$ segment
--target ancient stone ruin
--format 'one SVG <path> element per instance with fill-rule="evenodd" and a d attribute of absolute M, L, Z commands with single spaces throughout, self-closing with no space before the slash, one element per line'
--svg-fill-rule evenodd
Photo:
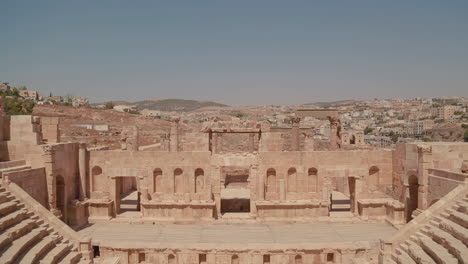
<path fill-rule="evenodd" d="M 232 123 L 210 122 L 199 131 L 180 131 L 179 119 L 175 118 L 169 134 L 164 135 L 164 146 L 158 151 L 143 150 L 138 144 L 138 128 L 130 127 L 121 134 L 121 150 L 88 150 L 85 144 L 60 142 L 57 119 L 27 116 L 1 116 L 0 123 L 0 229 L 0 263 L 93 263 L 228 264 L 333 263 L 340 264 L 363 263 L 468 263 L 468 177 L 466 163 L 468 152 L 468 143 L 400 143 L 393 149 L 343 150 L 341 146 L 359 138 L 359 134 L 342 134 L 339 117 L 333 111 L 314 113 L 304 111 L 293 116 L 290 129 L 274 129 L 261 122 L 244 125 Z M 302 132 L 299 126 L 302 115 L 321 115 L 329 119 L 331 124 L 330 151 L 315 151 L 312 139 Z"/>

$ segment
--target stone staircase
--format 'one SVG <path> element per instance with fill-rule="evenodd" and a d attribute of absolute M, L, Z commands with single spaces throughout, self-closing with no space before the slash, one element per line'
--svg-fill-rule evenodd
<path fill-rule="evenodd" d="M 91 262 L 82 260 L 82 255 L 73 243 L 60 234 L 40 216 L 30 210 L 10 192 L 0 185 L 0 263 L 4 264 L 15 263 L 45 263 L 43 264 L 56 263 L 87 264 Z M 12 161 L 9 168 L 21 167 L 25 165 L 20 161 Z M 1 164 L 4 166 L 5 162 Z"/>
<path fill-rule="evenodd" d="M 391 258 L 387 259 L 384 263 L 411 264 L 421 263 L 428 264 L 459 264 L 468 263 L 468 196 L 465 191 L 463 196 L 450 206 L 446 208 L 439 214 L 435 214 L 423 225 L 418 230 L 402 243 L 399 244 L 392 253 Z"/>

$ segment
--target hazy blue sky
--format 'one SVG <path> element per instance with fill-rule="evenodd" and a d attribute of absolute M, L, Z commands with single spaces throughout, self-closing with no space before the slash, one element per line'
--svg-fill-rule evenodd
<path fill-rule="evenodd" d="M 0 0 L 0 80 L 17 85 L 26 85 L 43 93 L 83 95 L 94 101 L 121 100 L 136 100 L 154 98 L 176 98 L 210 100 L 236 105 L 257 104 L 284 104 L 379 97 L 405 97 L 468 96 L 468 0 L 434 1 L 429 0 L 413 1 L 330 1 L 273 1 L 238 0 L 226 1 L 123 1 L 111 0 L 44 1 Z"/>

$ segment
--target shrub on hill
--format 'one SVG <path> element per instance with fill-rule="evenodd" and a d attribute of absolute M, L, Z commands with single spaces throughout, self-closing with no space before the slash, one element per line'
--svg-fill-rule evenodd
<path fill-rule="evenodd" d="M 33 109 L 36 103 L 32 100 L 23 99 L 19 97 L 15 97 L 13 96 L 11 97 L 7 97 L 4 99 L 3 106 L 4 110 L 7 115 L 28 115 L 32 114 Z"/>

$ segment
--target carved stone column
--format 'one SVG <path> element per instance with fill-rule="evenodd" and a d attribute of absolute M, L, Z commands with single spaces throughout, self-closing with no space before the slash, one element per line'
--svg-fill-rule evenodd
<path fill-rule="evenodd" d="M 257 164 L 253 164 L 250 169 L 250 176 L 249 174 L 250 182 L 250 186 L 249 186 L 251 191 L 250 204 L 250 213 L 252 217 L 256 217 L 257 213 L 256 204 L 256 200 L 260 200 L 260 186 L 259 181 L 257 181 L 258 176 L 259 178 L 258 170 L 258 166 Z"/>
<path fill-rule="evenodd" d="M 333 117 L 329 117 L 330 125 L 330 150 L 336 150 L 341 148 L 341 122 L 339 118 Z"/>
<path fill-rule="evenodd" d="M 255 138 L 256 134 L 252 133 L 247 134 L 249 135 L 249 152 L 254 152 L 256 150 L 255 147 Z"/>
<path fill-rule="evenodd" d="M 418 197 L 418 209 L 425 210 L 428 206 L 428 193 L 429 169 L 433 168 L 432 149 L 431 145 L 419 145 L 418 148 L 418 182 L 419 186 L 418 191 L 419 192 Z"/>
<path fill-rule="evenodd" d="M 292 123 L 291 138 L 292 142 L 291 143 L 291 150 L 294 151 L 299 151 L 300 149 L 300 122 L 301 118 L 297 117 L 292 117 L 294 118 L 291 118 Z"/>
<path fill-rule="evenodd" d="M 86 156 L 87 152 L 86 148 L 86 144 L 82 143 L 80 144 L 79 145 L 79 164 L 80 184 L 79 195 L 80 201 L 83 201 L 87 199 L 86 190 L 87 190 L 86 173 L 87 175 Z"/>
<path fill-rule="evenodd" d="M 43 152 L 42 156 L 44 161 L 46 173 L 46 178 L 48 198 L 48 209 L 57 216 L 60 217 L 62 213 L 57 209 L 56 198 L 56 176 L 54 172 L 55 168 L 55 157 L 56 147 L 53 145 L 43 145 L 42 148 Z"/>
<path fill-rule="evenodd" d="M 279 193 L 280 199 L 281 201 L 285 201 L 286 199 L 286 187 L 285 180 L 283 179 L 279 179 Z"/>
<path fill-rule="evenodd" d="M 265 200 L 265 177 L 264 173 L 258 173 L 258 168 L 257 171 L 258 184 L 257 189 L 258 196 L 257 194 L 257 200 Z"/>
<path fill-rule="evenodd" d="M 170 136 L 170 152 L 178 152 L 179 150 L 179 125 L 180 119 L 179 117 L 175 117 L 171 120 L 173 121 L 171 125 Z"/>

